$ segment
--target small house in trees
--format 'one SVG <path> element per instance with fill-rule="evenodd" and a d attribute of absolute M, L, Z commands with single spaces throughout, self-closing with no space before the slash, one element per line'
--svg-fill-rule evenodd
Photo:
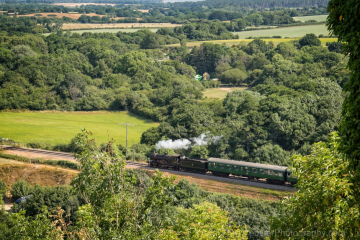
<path fill-rule="evenodd" d="M 203 74 L 203 80 L 209 80 L 210 78 L 210 74 L 206 72 Z"/>

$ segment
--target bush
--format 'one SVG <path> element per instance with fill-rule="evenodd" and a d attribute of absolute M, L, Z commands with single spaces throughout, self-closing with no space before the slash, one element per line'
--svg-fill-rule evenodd
<path fill-rule="evenodd" d="M 5 182 L 3 182 L 0 178 L 0 196 L 4 196 L 6 193 L 6 186 Z"/>
<path fill-rule="evenodd" d="M 51 150 L 52 148 L 50 144 L 38 142 L 29 142 L 31 143 L 27 143 L 26 145 L 28 148 L 41 149 Z"/>
<path fill-rule="evenodd" d="M 12 184 L 10 192 L 12 196 L 12 199 L 15 200 L 21 197 L 29 195 L 32 189 L 32 188 L 28 183 L 23 180 L 20 180 Z"/>

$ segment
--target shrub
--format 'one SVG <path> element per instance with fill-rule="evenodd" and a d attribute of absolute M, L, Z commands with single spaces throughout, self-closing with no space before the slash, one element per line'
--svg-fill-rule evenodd
<path fill-rule="evenodd" d="M 12 199 L 15 200 L 21 197 L 29 195 L 32 189 L 32 188 L 28 183 L 23 180 L 20 180 L 12 184 L 10 192 L 12 196 Z"/>
<path fill-rule="evenodd" d="M 44 149 L 48 150 L 52 149 L 51 145 L 47 143 L 35 142 L 29 142 L 31 143 L 27 143 L 26 146 L 30 148 L 39 149 Z"/>
<path fill-rule="evenodd" d="M 0 198 L 6 194 L 6 186 L 5 182 L 3 182 L 0 178 Z"/>

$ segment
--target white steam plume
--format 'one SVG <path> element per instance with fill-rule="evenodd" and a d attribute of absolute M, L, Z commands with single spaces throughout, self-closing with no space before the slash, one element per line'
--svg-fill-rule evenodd
<path fill-rule="evenodd" d="M 215 144 L 222 138 L 222 134 L 221 136 L 215 136 L 209 137 L 205 136 L 210 132 L 206 132 L 195 138 L 188 139 L 184 139 L 170 140 L 172 139 L 166 140 L 162 140 L 156 143 L 155 148 L 156 149 L 184 149 L 186 150 L 193 145 L 204 146 L 204 145 L 208 145 L 210 143 L 215 143 Z"/>
<path fill-rule="evenodd" d="M 162 149 L 160 148 L 167 149 L 187 149 L 190 147 L 191 143 L 188 139 L 179 139 L 172 141 L 174 140 L 168 139 L 170 140 L 164 140 L 160 141 L 155 145 L 155 149 Z"/>

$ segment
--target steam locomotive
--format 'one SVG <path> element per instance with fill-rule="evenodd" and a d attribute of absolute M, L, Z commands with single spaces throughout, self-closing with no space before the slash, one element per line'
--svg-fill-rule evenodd
<path fill-rule="evenodd" d="M 170 168 L 174 170 L 201 173 L 206 174 L 204 173 L 210 172 L 216 176 L 228 177 L 230 175 L 246 177 L 250 180 L 257 179 L 266 179 L 267 183 L 278 184 L 290 183 L 293 186 L 297 181 L 296 175 L 294 176 L 289 168 L 282 166 L 264 164 L 241 161 L 232 160 L 216 158 L 203 159 L 197 158 L 191 158 L 179 155 L 179 154 L 172 155 L 162 154 L 158 154 L 154 152 L 150 154 L 149 166 L 156 168 Z"/>

